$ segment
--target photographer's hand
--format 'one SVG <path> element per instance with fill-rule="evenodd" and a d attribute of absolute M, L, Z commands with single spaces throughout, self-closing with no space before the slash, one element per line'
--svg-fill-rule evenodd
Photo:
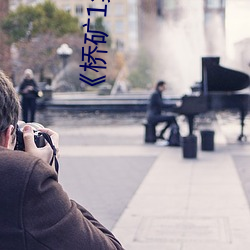
<path fill-rule="evenodd" d="M 32 127 L 28 125 L 25 125 L 23 129 L 23 136 L 25 147 L 25 152 L 29 153 L 39 158 L 40 158 L 47 163 L 50 163 L 53 153 L 51 148 L 49 144 L 46 144 L 44 147 L 38 148 L 37 147 L 34 140 L 34 133 Z M 49 129 L 45 128 L 41 129 L 38 130 L 45 133 L 46 133 L 50 136 L 54 145 L 58 153 L 59 136 L 57 133 Z"/>

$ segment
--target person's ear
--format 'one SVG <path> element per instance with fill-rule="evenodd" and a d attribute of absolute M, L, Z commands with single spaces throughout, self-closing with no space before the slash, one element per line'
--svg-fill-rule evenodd
<path fill-rule="evenodd" d="M 2 142 L 2 146 L 7 148 L 10 149 L 14 149 L 13 137 L 13 133 L 14 127 L 15 126 L 11 125 L 5 130 Z"/>

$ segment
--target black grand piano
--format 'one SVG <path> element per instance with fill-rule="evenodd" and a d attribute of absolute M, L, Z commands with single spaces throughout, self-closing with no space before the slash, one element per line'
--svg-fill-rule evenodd
<path fill-rule="evenodd" d="M 187 117 L 189 125 L 189 134 L 192 135 L 193 131 L 194 119 L 196 115 L 210 111 L 235 110 L 240 113 L 241 131 L 238 140 L 241 141 L 246 140 L 246 136 L 244 134 L 244 121 L 249 109 L 249 93 L 242 93 L 242 91 L 247 89 L 250 83 L 250 79 L 248 75 L 242 72 L 226 68 L 219 65 L 220 57 L 202 57 L 202 81 L 192 88 L 194 92 L 199 92 L 190 96 L 186 95 L 182 97 L 182 105 L 176 108 L 175 112 L 185 115 Z"/>

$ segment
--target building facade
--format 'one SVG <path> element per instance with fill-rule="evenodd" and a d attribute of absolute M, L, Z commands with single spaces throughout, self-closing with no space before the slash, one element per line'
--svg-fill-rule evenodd
<path fill-rule="evenodd" d="M 97 16 L 103 16 L 103 12 L 98 13 L 93 11 L 90 16 L 88 16 L 87 8 L 98 8 L 103 9 L 105 4 L 107 4 L 107 16 L 103 18 L 104 24 L 110 35 L 112 40 L 112 47 L 127 52 L 127 51 L 136 50 L 138 46 L 138 15 L 137 0 L 118 0 L 109 2 L 106 0 L 103 2 L 100 0 L 96 0 L 92 2 L 91 0 L 50 0 L 57 5 L 57 7 L 69 12 L 72 16 L 76 16 L 79 20 L 79 24 L 82 25 L 87 23 L 88 18 L 90 18 L 90 23 L 93 23 Z M 35 4 L 43 2 L 45 0 L 11 0 L 11 9 L 15 9 L 19 4 Z"/>
<path fill-rule="evenodd" d="M 104 25 L 108 31 L 111 36 L 112 42 L 112 47 L 115 48 L 126 51 L 137 49 L 138 43 L 138 19 L 137 0 L 123 0 L 109 1 L 111 2 L 105 1 L 103 2 L 99 0 L 92 1 L 90 0 L 53 0 L 54 3 L 59 7 L 67 11 L 72 15 L 78 17 L 80 25 L 86 24 L 89 18 L 92 24 L 97 16 L 103 16 Z M 87 11 L 88 8 L 95 8 L 104 9 L 105 3 L 107 6 L 107 14 L 104 18 L 104 13 L 92 12 L 89 17 Z"/>

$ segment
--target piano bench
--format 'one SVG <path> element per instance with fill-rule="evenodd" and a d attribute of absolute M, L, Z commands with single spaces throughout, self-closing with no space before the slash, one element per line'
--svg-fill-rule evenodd
<path fill-rule="evenodd" d="M 145 134 L 144 139 L 145 143 L 155 143 L 156 141 L 156 124 L 154 123 L 148 123 L 147 119 L 146 121 L 145 119 L 142 124 L 144 125 L 145 129 Z"/>

